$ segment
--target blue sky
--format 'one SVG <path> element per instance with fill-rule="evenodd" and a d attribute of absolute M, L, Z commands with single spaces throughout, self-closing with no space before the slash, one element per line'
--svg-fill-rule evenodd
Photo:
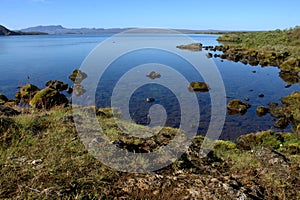
<path fill-rule="evenodd" d="M 258 30 L 283 29 L 293 27 L 300 24 L 300 0 L 253 0 L 249 1 L 235 0 L 149 0 L 43 0 L 0 0 L 0 24 L 4 25 L 13 30 L 39 25 L 60 25 L 73 28 L 80 27 L 99 28 L 128 27 L 149 27 L 166 28 L 199 29 L 238 30 Z"/>

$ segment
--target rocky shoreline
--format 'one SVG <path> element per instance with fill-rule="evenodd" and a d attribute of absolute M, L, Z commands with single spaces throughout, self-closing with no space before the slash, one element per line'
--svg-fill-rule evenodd
<path fill-rule="evenodd" d="M 265 112 L 269 112 L 280 120 L 294 124 L 296 133 L 288 133 L 269 131 L 247 134 L 239 137 L 235 142 L 218 140 L 214 143 L 212 151 L 206 156 L 202 157 L 201 146 L 205 138 L 201 136 L 194 137 L 191 145 L 188 149 L 179 159 L 169 166 L 152 173 L 135 174 L 118 172 L 104 165 L 89 154 L 79 138 L 74 123 L 74 116 L 80 121 L 81 116 L 75 116 L 63 91 L 80 95 L 85 90 L 79 83 L 88 76 L 84 73 L 76 69 L 69 78 L 74 82 L 73 88 L 60 81 L 48 81 L 45 88 L 41 89 L 31 84 L 21 87 L 14 100 L 10 100 L 4 95 L 0 93 L 0 171 L 1 177 L 0 198 L 41 199 L 70 199 L 74 198 L 83 199 L 177 199 L 294 199 L 300 196 L 300 141 L 299 134 L 300 92 L 295 92 L 286 97 L 282 98 L 282 105 L 271 103 L 267 109 L 259 108 Z M 152 152 L 169 143 L 179 130 L 165 127 L 155 136 L 143 139 L 129 136 L 116 125 L 114 116 L 110 108 L 85 107 L 85 111 L 95 110 L 98 120 L 111 143 L 127 151 L 138 153 L 145 153 Z M 242 114 L 250 105 L 238 100 L 228 104 L 228 108 L 233 112 Z M 209 87 L 206 83 L 196 82 L 190 86 L 194 89 L 209 91 Z M 123 126 L 135 130 L 134 126 L 127 122 L 122 122 Z M 147 127 L 140 127 L 144 132 L 153 131 Z M 97 140 L 95 145 L 101 146 L 103 141 Z M 126 164 L 131 168 L 135 167 L 134 162 Z M 157 78 L 159 74 L 151 73 Z"/>

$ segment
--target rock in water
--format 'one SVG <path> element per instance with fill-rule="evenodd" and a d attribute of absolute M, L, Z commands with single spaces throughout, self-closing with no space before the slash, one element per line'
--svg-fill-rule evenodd
<path fill-rule="evenodd" d="M 78 69 L 75 69 L 69 77 L 70 80 L 75 83 L 80 84 L 83 80 L 87 78 L 87 74 Z"/>
<path fill-rule="evenodd" d="M 149 103 L 154 102 L 156 100 L 153 98 L 148 98 L 145 100 Z"/>
<path fill-rule="evenodd" d="M 162 76 L 160 74 L 154 71 L 151 72 L 146 76 L 152 79 L 160 78 Z"/>
<path fill-rule="evenodd" d="M 195 92 L 208 92 L 210 88 L 209 89 L 209 85 L 204 82 L 191 82 L 189 85 L 189 90 Z"/>
<path fill-rule="evenodd" d="M 251 105 L 247 103 L 244 103 L 240 100 L 234 99 L 236 100 L 233 100 L 229 101 L 229 102 L 227 106 L 228 113 L 232 115 L 233 114 L 244 114 L 248 111 L 246 110 L 251 107 Z"/>
<path fill-rule="evenodd" d="M 256 112 L 259 117 L 266 115 L 268 113 L 268 109 L 263 106 L 259 106 L 258 108 L 257 106 Z"/>

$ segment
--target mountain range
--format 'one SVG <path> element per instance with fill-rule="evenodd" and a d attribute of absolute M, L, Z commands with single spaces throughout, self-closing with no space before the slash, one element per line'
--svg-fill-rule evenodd
<path fill-rule="evenodd" d="M 38 26 L 19 30 L 26 33 L 29 32 L 43 32 L 49 34 L 95 34 L 114 33 L 112 34 L 118 33 L 132 29 L 136 29 L 134 28 L 112 28 L 108 29 L 100 28 L 66 28 L 60 25 L 52 25 L 48 26 Z M 215 30 L 197 30 L 179 29 L 175 29 L 175 31 L 188 34 L 189 33 L 217 33 L 221 31 Z M 166 30 L 163 30 L 157 29 L 158 32 L 166 33 Z"/>

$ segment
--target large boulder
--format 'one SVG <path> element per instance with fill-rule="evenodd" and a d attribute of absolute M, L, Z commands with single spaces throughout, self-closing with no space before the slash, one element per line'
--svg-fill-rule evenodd
<path fill-rule="evenodd" d="M 248 111 L 246 110 L 251 107 L 251 105 L 247 103 L 245 103 L 240 100 L 235 99 L 230 101 L 229 101 L 227 106 L 228 114 L 244 114 Z"/>
<path fill-rule="evenodd" d="M 45 109 L 49 109 L 56 106 L 63 106 L 67 105 L 69 101 L 68 100 L 65 95 L 58 93 L 60 92 L 56 90 L 49 87 L 46 88 L 42 90 L 37 93 L 36 94 L 29 103 L 33 108 L 37 108 L 39 109 L 43 108 Z"/>
<path fill-rule="evenodd" d="M 4 105 L 7 101 L 8 103 L 8 98 L 4 95 L 0 93 L 0 105 Z"/>
<path fill-rule="evenodd" d="M 51 80 L 47 82 L 46 85 L 46 86 L 56 90 L 59 91 L 61 91 L 68 90 L 69 86 L 68 88 L 68 84 L 62 82 L 57 80 Z"/>
<path fill-rule="evenodd" d="M 31 84 L 28 84 L 20 88 L 19 92 L 16 93 L 15 98 L 15 99 L 18 104 L 21 100 L 22 103 L 29 104 L 30 100 L 34 97 L 36 93 L 40 91 L 41 90 L 37 87 Z"/>

